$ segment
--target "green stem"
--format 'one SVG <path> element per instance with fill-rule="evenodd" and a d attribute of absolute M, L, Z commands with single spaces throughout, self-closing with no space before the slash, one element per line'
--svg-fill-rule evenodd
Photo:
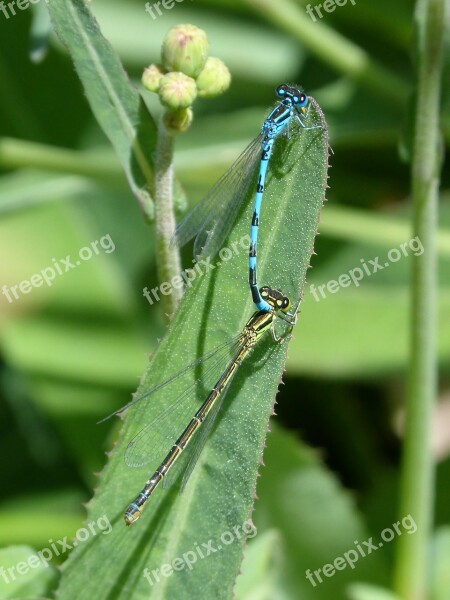
<path fill-rule="evenodd" d="M 405 438 L 400 496 L 400 519 L 410 513 L 418 526 L 415 535 L 399 537 L 394 577 L 395 592 L 404 600 L 426 600 L 429 543 L 433 519 L 434 483 L 434 469 L 432 455 L 432 416 L 437 390 L 436 328 L 437 265 L 436 237 L 440 160 L 439 110 L 441 89 L 442 55 L 446 0 L 418 0 L 417 15 L 420 20 L 419 27 L 418 80 L 412 172 L 413 218 L 413 234 L 421 239 L 425 252 L 414 259 L 412 280 L 411 347 L 408 394 L 406 408 Z"/>
<path fill-rule="evenodd" d="M 322 22 L 314 22 L 305 11 L 294 5 L 291 0 L 244 0 L 265 18 L 290 34 L 322 61 L 341 73 L 358 81 L 364 86 L 403 107 L 408 93 L 408 87 L 405 81 L 374 61 L 367 52 L 332 29 Z"/>
<path fill-rule="evenodd" d="M 160 284 L 173 282 L 175 277 L 179 277 L 181 269 L 179 253 L 176 245 L 171 244 L 176 224 L 174 211 L 173 192 L 174 173 L 173 158 L 174 136 L 165 126 L 161 118 L 158 130 L 158 139 L 154 167 L 155 171 L 154 176 L 155 216 L 156 248 L 158 279 Z M 173 315 L 182 296 L 182 290 L 179 286 L 171 285 L 171 293 L 167 295 L 161 294 L 161 298 L 165 314 L 169 317 Z"/>
<path fill-rule="evenodd" d="M 329 204 L 321 217 L 320 230 L 321 234 L 346 241 L 351 241 L 366 244 L 372 243 L 383 246 L 387 249 L 398 247 L 401 242 L 405 242 L 411 239 L 411 223 L 404 218 L 396 218 L 359 209 Z M 436 233 L 436 245 L 439 256 L 443 258 L 450 258 L 450 228 L 440 227 Z"/>
<path fill-rule="evenodd" d="M 117 183 L 121 181 L 125 186 L 126 182 L 120 170 L 118 162 L 113 155 L 101 157 L 93 153 L 84 153 L 63 148 L 45 145 L 33 142 L 3 137 L 0 141 L 0 166 L 6 168 L 34 168 L 81 175 L 99 180 Z"/>

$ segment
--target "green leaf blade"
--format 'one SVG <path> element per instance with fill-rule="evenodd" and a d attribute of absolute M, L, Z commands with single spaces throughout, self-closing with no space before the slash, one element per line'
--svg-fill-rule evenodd
<path fill-rule="evenodd" d="M 64 0 L 48 4 L 51 18 L 58 36 L 69 52 L 82 82 L 91 107 L 96 118 L 115 149 L 133 192 L 148 216 L 152 216 L 151 190 L 153 177 L 151 158 L 156 142 L 156 126 L 140 95 L 130 82 L 117 55 L 102 34 L 96 21 L 84 0 Z"/>
<path fill-rule="evenodd" d="M 256 493 L 256 483 L 269 420 L 286 359 L 287 343 L 275 345 L 267 333 L 235 375 L 210 438 L 182 495 L 159 487 L 148 503 L 140 520 L 127 530 L 123 522 L 123 512 L 158 465 L 135 469 L 125 467 L 123 454 L 132 437 L 174 399 L 164 394 L 156 394 L 150 402 L 140 402 L 131 409 L 125 420 L 118 444 L 104 473 L 89 512 L 89 521 L 107 515 L 112 525 L 112 533 L 95 537 L 76 551 L 66 566 L 59 592 L 60 599 L 72 598 L 82 590 L 85 596 L 103 598 L 143 597 L 181 599 L 188 597 L 231 598 L 240 565 Z M 314 102 L 310 117 L 323 123 L 324 130 L 303 131 L 277 141 L 267 183 L 260 227 L 258 270 L 260 284 L 283 289 L 295 303 L 302 295 L 326 188 L 328 161 L 328 135 L 321 109 Z M 245 206 L 225 246 L 230 251 L 213 259 L 214 269 L 200 263 L 195 282 L 188 291 L 145 375 L 138 391 L 139 395 L 224 342 L 223 330 L 230 338 L 240 332 L 254 309 L 248 287 L 248 237 L 253 209 L 253 194 L 249 193 Z M 180 433 L 188 423 L 179 422 Z M 208 543 L 216 550 L 207 554 Z"/>
<path fill-rule="evenodd" d="M 0 577 L 0 597 L 5 600 L 21 598 L 22 600 L 40 597 L 48 593 L 53 586 L 57 578 L 56 569 L 48 564 L 45 559 L 41 558 L 33 548 L 21 545 L 17 545 L 0 549 L 0 564 L 2 567 L 2 577 Z M 48 557 L 48 552 L 43 555 Z"/>

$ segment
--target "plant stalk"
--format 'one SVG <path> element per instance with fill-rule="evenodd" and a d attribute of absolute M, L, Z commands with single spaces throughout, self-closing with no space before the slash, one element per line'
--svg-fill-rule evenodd
<path fill-rule="evenodd" d="M 174 235 L 176 222 L 175 218 L 173 197 L 174 181 L 173 153 L 174 145 L 174 136 L 166 127 L 161 118 L 158 129 L 158 140 L 156 148 L 154 182 L 155 216 L 156 252 L 159 287 L 166 283 L 172 283 L 169 294 L 165 295 L 161 293 L 161 299 L 164 311 L 169 320 L 175 311 L 182 296 L 183 291 L 181 287 L 173 285 L 174 279 L 180 276 L 181 268 L 179 253 L 177 246 L 171 243 Z"/>
<path fill-rule="evenodd" d="M 394 575 L 394 590 L 403 600 L 426 600 L 430 542 L 433 519 L 434 487 L 434 467 L 432 453 L 432 418 L 437 392 L 436 309 L 437 301 L 437 222 L 440 163 L 440 126 L 439 122 L 444 24 L 446 0 L 418 0 L 416 11 L 419 26 L 418 81 L 412 168 L 413 222 L 413 236 L 419 236 L 424 248 L 424 253 L 414 258 L 412 276 L 411 349 L 406 414 L 405 435 L 400 494 L 400 519 L 410 514 L 418 526 L 415 534 L 399 536 Z"/>
<path fill-rule="evenodd" d="M 113 154 L 98 156 L 98 154 L 77 151 L 59 147 L 42 144 L 30 141 L 11 138 L 0 138 L 0 166 L 6 168 L 27 168 L 49 170 L 55 172 L 68 173 L 91 177 L 97 180 L 117 183 L 121 182 L 126 187 L 126 181 L 120 170 L 119 163 Z"/>

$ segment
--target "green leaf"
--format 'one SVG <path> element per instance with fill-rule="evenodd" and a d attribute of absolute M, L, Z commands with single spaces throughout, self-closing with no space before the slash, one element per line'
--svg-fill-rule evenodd
<path fill-rule="evenodd" d="M 115 148 L 132 190 L 147 215 L 151 217 L 153 212 L 151 195 L 153 172 L 150 158 L 155 147 L 156 139 L 156 128 L 153 120 L 137 90 L 131 85 L 118 57 L 107 40 L 103 37 L 96 21 L 84 0 L 63 0 L 47 4 L 57 34 L 68 50 L 84 87 L 93 112 L 102 128 Z"/>
<path fill-rule="evenodd" d="M 398 246 L 400 242 L 406 242 L 412 238 L 410 222 L 403 217 L 389 216 L 347 207 L 340 205 L 330 206 L 321 221 L 321 232 L 334 238 L 349 241 L 358 241 L 367 244 L 371 242 L 382 244 L 387 250 Z M 450 257 L 450 228 L 441 227 L 437 232 L 437 249 L 441 257 Z"/>
<path fill-rule="evenodd" d="M 47 546 L 50 539 L 55 540 L 62 539 L 67 536 L 71 539 L 82 524 L 82 516 L 78 506 L 83 497 L 78 493 L 67 491 L 58 494 L 54 492 L 45 495 L 34 493 L 24 496 L 16 496 L 14 502 L 4 503 L 0 515 L 0 543 L 6 544 L 8 540 L 12 540 L 17 544 L 27 543 L 32 545 L 36 548 L 42 548 Z M 55 563 L 58 564 L 58 557 L 54 555 Z M 67 556 L 60 556 L 59 562 Z"/>
<path fill-rule="evenodd" d="M 320 226 L 322 244 L 326 235 L 342 240 L 340 244 L 333 243 L 332 249 L 325 261 L 322 253 L 310 274 L 301 311 L 302 335 L 296 336 L 290 349 L 288 365 L 289 373 L 300 373 L 329 378 L 357 378 L 391 377 L 406 371 L 408 360 L 408 328 L 410 275 L 412 266 L 419 256 L 420 248 L 415 241 L 409 245 L 412 235 L 404 214 L 370 215 L 364 211 L 335 206 L 330 202 L 323 214 Z M 439 329 L 438 346 L 440 365 L 447 370 L 450 363 L 450 323 L 447 317 L 450 310 L 450 280 L 447 267 L 450 245 L 450 235 L 448 225 L 450 218 L 450 205 L 443 194 L 440 206 L 440 228 L 436 236 L 440 262 L 439 317 L 441 325 Z M 358 283 L 358 287 L 352 282 L 349 287 L 330 287 L 342 277 L 361 267 L 364 261 L 372 275 L 366 275 Z M 402 246 L 407 250 L 397 262 L 388 261 L 390 251 L 399 251 Z M 383 270 L 374 271 L 371 261 L 377 258 Z"/>
<path fill-rule="evenodd" d="M 364 584 L 352 584 L 348 589 L 348 594 L 349 600 L 401 600 L 398 596 L 391 591 L 387 589 L 375 586 Z"/>
<path fill-rule="evenodd" d="M 80 596 L 112 599 L 127 596 L 178 599 L 187 597 L 230 598 L 240 566 L 245 536 L 226 533 L 240 530 L 251 514 L 257 476 L 269 418 L 286 357 L 287 343 L 274 345 L 268 334 L 240 369 L 233 380 L 215 429 L 183 494 L 179 496 L 176 489 L 168 492 L 160 486 L 149 503 L 141 519 L 127 530 L 122 519 L 123 511 L 140 490 L 157 465 L 136 469 L 126 468 L 122 455 L 131 438 L 163 408 L 176 400 L 176 382 L 137 405 L 129 413 L 116 448 L 104 473 L 89 512 L 89 520 L 107 515 L 114 528 L 109 535 L 95 538 L 81 549 L 77 549 L 67 564 L 59 591 L 60 600 Z M 281 288 L 295 301 L 301 296 L 324 196 L 327 178 L 328 138 L 326 130 L 313 130 L 277 140 L 260 223 L 259 274 L 261 283 Z M 230 252 L 219 254 L 221 264 L 197 279 L 185 296 L 170 326 L 168 334 L 157 350 L 139 389 L 140 395 L 224 341 L 224 329 L 230 337 L 240 332 L 253 310 L 247 279 L 248 236 L 253 208 L 250 194 L 226 245 Z M 161 567 L 210 541 L 218 547 L 215 553 L 167 577 L 161 574 Z M 324 122 L 319 108 L 315 104 L 309 113 L 313 122 Z M 181 433 L 187 423 L 185 417 L 175 414 L 171 417 Z M 200 375 L 188 372 L 189 385 Z M 229 544 L 219 541 L 225 533 Z M 153 585 L 143 577 L 146 572 Z"/>
<path fill-rule="evenodd" d="M 259 535 L 256 539 L 251 541 L 248 547 L 245 551 L 245 557 L 242 566 L 241 573 L 236 582 L 235 596 L 236 600 L 263 600 L 276 597 L 277 581 L 281 576 L 280 567 L 283 554 L 282 541 L 280 534 L 277 530 L 269 530 Z"/>
<path fill-rule="evenodd" d="M 0 165 L 6 169 L 29 168 L 62 173 L 69 173 L 89 177 L 114 186 L 125 187 L 126 183 L 120 170 L 118 161 L 110 147 L 96 147 L 87 152 L 82 152 L 29 141 L 2 137 L 0 141 Z"/>
<path fill-rule="evenodd" d="M 337 293 L 317 302 L 312 297 L 308 288 L 299 319 L 302 330 L 294 336 L 288 363 L 289 372 L 293 374 L 304 374 L 330 378 L 363 378 L 386 377 L 405 372 L 407 364 L 408 350 L 408 290 L 405 285 L 397 289 L 385 285 L 381 286 L 370 285 L 364 282 L 365 287 L 354 289 L 339 289 Z M 442 325 L 439 331 L 439 356 L 443 366 L 447 369 L 450 361 L 450 323 L 447 317 L 450 310 L 450 294 L 448 288 L 444 288 L 441 292 L 439 300 L 439 313 Z M 397 333 L 386 345 L 386 336 L 394 331 Z M 348 269 L 335 272 L 337 276 L 348 271 Z M 324 278 L 318 283 L 325 284 L 330 279 Z M 358 265 L 352 262 L 350 268 Z"/>
<path fill-rule="evenodd" d="M 62 322 L 46 317 L 29 317 L 20 319 L 4 329 L 2 339 L 6 358 L 19 369 L 37 375 L 66 378 L 89 384 L 123 386 L 124 384 L 133 385 L 136 366 L 145 362 L 145 348 L 143 342 L 136 336 L 130 335 L 129 329 L 122 326 L 115 327 L 110 323 L 94 325 L 88 321 L 65 318 Z"/>
<path fill-rule="evenodd" d="M 97 310 L 105 317 L 113 317 L 124 316 L 134 303 L 135 298 L 130 289 L 125 283 L 125 277 L 114 260 L 116 251 L 109 248 L 109 255 L 103 250 L 93 254 L 89 260 L 76 261 L 80 250 L 110 233 L 102 227 L 101 233 L 91 230 L 91 224 L 80 215 L 67 200 L 63 203 L 47 203 L 27 212 L 11 214 L 0 223 L 0 249 L 4 254 L 13 253 L 15 258 L 14 263 L 5 260 L 2 265 L 2 280 L 7 287 L 14 288 L 18 297 L 9 291 L 11 302 L 4 295 L 4 300 L 8 315 L 5 326 L 12 326 L 14 308 L 21 306 L 15 315 L 18 319 L 33 306 L 46 307 L 59 305 L 59 310 L 83 312 L 91 314 Z M 28 294 L 22 294 L 17 287 L 22 280 L 29 280 L 32 276 L 54 266 L 52 258 L 57 262 L 68 256 L 76 268 L 62 269 L 60 274 L 54 269 L 55 279 L 30 290 Z M 47 190 L 49 194 L 56 193 L 59 184 L 49 180 L 48 185 L 41 188 Z M 33 248 L 33 252 L 23 252 L 23 239 Z M 66 194 L 74 191 L 77 186 L 69 186 Z M 37 320 L 44 316 L 38 313 Z M 4 197 L 1 190 L 0 185 L 0 197 Z M 27 185 L 25 179 L 23 190 Z M 0 326 L 4 326 L 1 319 Z"/>
<path fill-rule="evenodd" d="M 22 171 L 3 176 L 0 185 L 0 216 L 20 211 L 36 204 L 47 203 L 74 195 L 81 195 L 94 194 L 97 190 L 96 185 L 86 178 L 74 175 L 64 176 L 52 176 L 47 173 Z"/>
<path fill-rule="evenodd" d="M 0 563 L 1 567 L 0 586 L 0 596 L 3 600 L 20 598 L 24 600 L 28 598 L 34 598 L 41 597 L 49 592 L 57 577 L 56 570 L 39 557 L 34 549 L 26 546 L 11 546 L 6 548 L 0 549 Z"/>
<path fill-rule="evenodd" d="M 355 540 L 365 540 L 370 535 L 352 495 L 342 487 L 336 476 L 323 465 L 322 457 L 295 438 L 292 434 L 276 427 L 271 427 L 264 459 L 265 466 L 258 481 L 257 493 L 260 500 L 256 503 L 255 518 L 258 534 L 257 540 L 262 533 L 275 529 L 281 537 L 284 553 L 281 563 L 281 577 L 279 584 L 285 594 L 279 597 L 307 600 L 347 599 L 345 591 L 350 582 L 364 580 L 383 585 L 387 579 L 383 553 L 375 553 L 360 560 L 354 570 L 349 565 L 329 578 L 315 571 L 333 563 L 336 559 L 355 547 Z"/>

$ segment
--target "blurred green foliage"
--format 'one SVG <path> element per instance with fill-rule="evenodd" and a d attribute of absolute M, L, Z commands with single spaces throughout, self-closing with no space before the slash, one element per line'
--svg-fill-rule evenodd
<path fill-rule="evenodd" d="M 298 325 L 289 352 L 288 369 L 277 398 L 277 430 L 269 435 L 253 516 L 259 534 L 249 544 L 236 592 L 240 599 L 287 598 L 383 598 L 383 591 L 354 586 L 349 597 L 347 585 L 361 583 L 389 587 L 395 542 L 313 588 L 304 575 L 307 569 L 319 569 L 353 546 L 353 539 L 379 538 L 380 531 L 396 521 L 401 419 L 408 351 L 408 285 L 412 253 L 371 276 L 316 303 L 308 285 L 322 285 L 379 256 L 383 265 L 389 250 L 409 241 L 409 165 L 399 157 L 408 155 L 414 88 L 412 37 L 412 3 L 402 0 L 347 3 L 316 23 L 294 19 L 297 13 L 307 18 L 303 0 L 283 0 L 293 13 L 289 23 L 277 18 L 257 0 L 186 0 L 153 21 L 140 0 L 94 0 L 92 7 L 106 38 L 111 42 L 137 86 L 143 67 L 158 60 L 161 39 L 172 24 L 190 22 L 208 31 L 212 54 L 224 59 L 233 76 L 231 90 L 215 101 L 197 102 L 192 130 L 177 140 L 176 173 L 193 205 L 257 133 L 268 106 L 272 104 L 274 87 L 285 80 L 301 83 L 326 112 L 333 151 L 330 187 Z M 165 329 L 159 305 L 150 306 L 140 290 L 157 286 L 152 230 L 145 222 L 109 144 L 95 120 L 67 53 L 52 35 L 45 59 L 33 64 L 29 55 L 45 55 L 46 20 L 29 9 L 7 19 L 0 12 L 0 248 L 2 257 L 0 285 L 14 285 L 109 233 L 117 249 L 111 254 L 101 253 L 68 274 L 12 303 L 0 296 L 0 447 L 3 485 L 0 501 L 0 544 L 18 547 L 0 559 L 0 565 L 16 564 L 24 555 L 24 545 L 40 550 L 54 540 L 74 535 L 86 516 L 81 503 L 88 501 L 117 431 L 117 424 L 96 426 L 94 422 L 126 403 Z M 438 472 L 436 496 L 435 578 L 431 586 L 433 600 L 448 599 L 450 443 L 445 408 L 450 352 L 449 196 L 442 194 L 440 227 L 439 352 L 442 380 L 442 412 L 435 431 Z M 35 572 L 19 591 L 0 577 L 0 598 L 49 596 L 57 576 Z M 444 144 L 450 139 L 450 75 L 448 46 L 443 103 Z M 362 53 L 370 59 L 372 77 L 357 75 L 348 68 Z M 160 110 L 148 93 L 143 95 L 155 119 Z M 443 170 L 443 190 L 449 190 L 448 163 Z M 191 265 L 189 248 L 184 253 L 185 266 Z M 66 555 L 53 559 L 52 566 L 66 559 Z M 378 90 L 372 74 L 380 75 Z"/>

